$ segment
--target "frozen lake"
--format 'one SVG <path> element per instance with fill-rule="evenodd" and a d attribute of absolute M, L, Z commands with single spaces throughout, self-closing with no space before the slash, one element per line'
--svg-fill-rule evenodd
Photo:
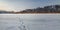
<path fill-rule="evenodd" d="M 24 25 L 26 30 L 60 30 L 60 14 L 0 14 L 0 30 L 24 30 L 23 25 Z"/>

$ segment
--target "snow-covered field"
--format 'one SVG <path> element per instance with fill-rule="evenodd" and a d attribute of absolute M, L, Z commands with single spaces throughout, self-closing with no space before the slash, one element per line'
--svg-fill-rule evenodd
<path fill-rule="evenodd" d="M 60 30 L 60 14 L 0 14 L 0 30 L 26 30 L 24 29 L 29 30 Z"/>

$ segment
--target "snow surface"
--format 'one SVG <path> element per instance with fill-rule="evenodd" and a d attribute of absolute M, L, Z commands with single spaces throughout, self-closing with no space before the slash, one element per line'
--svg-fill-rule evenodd
<path fill-rule="evenodd" d="M 0 30 L 60 30 L 60 14 L 0 14 Z"/>

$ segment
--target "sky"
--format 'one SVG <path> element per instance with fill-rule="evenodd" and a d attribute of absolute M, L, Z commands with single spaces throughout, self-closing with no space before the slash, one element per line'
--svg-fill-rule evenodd
<path fill-rule="evenodd" d="M 60 0 L 0 0 L 0 10 L 13 11 L 20 11 L 25 9 L 29 9 L 34 8 L 47 6 L 52 5 L 60 5 Z"/>

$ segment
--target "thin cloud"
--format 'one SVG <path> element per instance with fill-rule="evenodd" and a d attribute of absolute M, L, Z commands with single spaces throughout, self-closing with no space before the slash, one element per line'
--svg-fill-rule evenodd
<path fill-rule="evenodd" d="M 60 0 L 0 0 L 0 2 L 3 2 L 5 6 L 5 4 L 8 4 L 8 5 L 6 5 L 6 7 L 9 7 L 9 9 L 5 9 L 5 10 L 23 10 L 23 9 L 36 8 L 36 7 L 44 7 L 44 6 L 48 6 L 48 5 L 56 5 L 57 4 L 60 5 Z M 1 7 L 2 5 L 0 5 Z M 0 4 L 1 4 L 1 3 Z M 5 7 L 4 8 L 5 8 Z"/>

